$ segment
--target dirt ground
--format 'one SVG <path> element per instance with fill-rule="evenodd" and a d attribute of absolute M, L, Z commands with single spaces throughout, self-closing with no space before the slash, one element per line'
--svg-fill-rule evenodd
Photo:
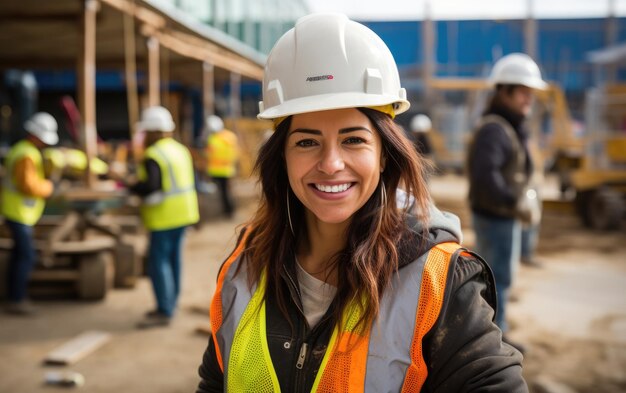
<path fill-rule="evenodd" d="M 66 388 L 44 386 L 45 374 L 50 371 L 74 371 L 82 374 L 87 382 L 80 390 L 88 392 L 158 392 L 169 393 L 194 391 L 198 381 L 197 371 L 208 337 L 195 331 L 209 322 L 206 315 L 219 265 L 234 244 L 236 227 L 253 211 L 254 187 L 242 181 L 236 188 L 241 207 L 233 220 L 213 218 L 199 230 L 191 229 L 187 231 L 183 285 L 179 311 L 172 327 L 143 331 L 134 328 L 144 312 L 154 306 L 149 280 L 142 278 L 134 289 L 110 291 L 106 299 L 96 303 L 73 300 L 41 300 L 36 302 L 40 312 L 35 317 L 21 318 L 0 314 L 0 392 L 23 393 L 52 392 Z M 544 265 L 542 269 L 520 268 L 509 313 L 513 327 L 512 336 L 528 347 L 524 363 L 524 372 L 532 392 L 560 391 L 609 393 L 626 392 L 626 233 L 594 233 L 583 228 L 572 214 L 548 210 L 544 215 L 538 254 Z M 79 334 L 90 329 L 111 332 L 111 341 L 71 366 L 59 367 L 46 366 L 41 362 L 49 352 Z M 439 207 L 457 213 L 462 219 L 466 246 L 471 248 L 473 239 L 464 199 L 467 184 L 458 177 L 447 176 L 432 179 L 430 186 Z"/>

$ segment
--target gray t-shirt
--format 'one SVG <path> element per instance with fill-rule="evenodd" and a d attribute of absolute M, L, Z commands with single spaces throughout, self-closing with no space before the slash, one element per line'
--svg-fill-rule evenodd
<path fill-rule="evenodd" d="M 337 291 L 336 287 L 316 278 L 308 273 L 303 269 L 298 261 L 296 261 L 297 271 L 297 277 L 300 289 L 304 314 L 311 329 L 316 325 L 326 312 L 333 300 Z"/>

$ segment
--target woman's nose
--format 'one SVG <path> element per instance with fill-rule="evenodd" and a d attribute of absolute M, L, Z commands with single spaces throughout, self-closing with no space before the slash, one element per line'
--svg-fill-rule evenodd
<path fill-rule="evenodd" d="M 332 146 L 328 146 L 323 149 L 318 163 L 318 170 L 324 173 L 329 174 L 333 174 L 344 169 L 345 165 L 342 155 L 338 147 Z"/>

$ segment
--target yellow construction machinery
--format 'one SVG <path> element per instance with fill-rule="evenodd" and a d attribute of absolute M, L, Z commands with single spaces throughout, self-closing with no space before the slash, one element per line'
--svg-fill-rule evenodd
<path fill-rule="evenodd" d="M 584 154 L 579 166 L 571 174 L 570 186 L 576 191 L 576 208 L 584 223 L 592 228 L 601 229 L 619 229 L 623 224 L 623 220 L 626 215 L 626 85 L 608 85 L 589 91 L 586 98 L 586 123 L 585 147 Z"/>
<path fill-rule="evenodd" d="M 626 208 L 626 85 L 613 85 L 591 91 L 587 98 L 585 121 L 585 135 L 575 135 L 573 123 L 563 91 L 558 85 L 551 83 L 546 91 L 537 92 L 538 110 L 534 118 L 539 119 L 544 116 L 550 119 L 550 133 L 540 135 L 538 126 L 532 128 L 538 158 L 545 168 L 546 164 L 559 175 L 563 197 L 571 190 L 574 197 L 569 201 L 574 202 L 576 210 L 585 225 L 595 229 L 616 229 L 622 226 Z M 463 91 L 475 94 L 483 93 L 491 88 L 486 79 L 436 78 L 430 82 L 430 89 L 442 91 Z M 464 163 L 464 148 L 457 150 L 454 155 L 449 151 L 440 131 L 435 123 L 435 145 L 436 154 L 445 159 Z M 466 143 L 470 133 L 466 133 L 461 140 Z M 473 122 L 467 121 L 467 132 L 471 129 Z"/>

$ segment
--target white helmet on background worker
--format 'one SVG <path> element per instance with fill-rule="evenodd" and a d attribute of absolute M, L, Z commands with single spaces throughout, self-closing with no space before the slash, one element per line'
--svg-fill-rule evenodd
<path fill-rule="evenodd" d="M 429 132 L 432 128 L 432 124 L 431 120 L 427 115 L 423 114 L 418 114 L 413 117 L 411 121 L 410 126 L 411 131 L 424 133 Z"/>
<path fill-rule="evenodd" d="M 172 132 L 175 128 L 175 124 L 169 111 L 165 108 L 161 106 L 152 106 L 142 110 L 141 119 L 137 126 L 138 130 L 142 131 L 151 132 L 159 131 L 162 132 Z"/>
<path fill-rule="evenodd" d="M 496 62 L 491 72 L 490 81 L 494 85 L 502 84 L 505 85 L 520 85 L 539 90 L 545 90 L 548 86 L 546 82 L 542 79 L 540 69 L 534 60 L 528 55 L 521 53 L 513 53 L 503 57 Z"/>
<path fill-rule="evenodd" d="M 58 126 L 56 120 L 49 113 L 43 112 L 36 113 L 24 123 L 24 129 L 30 134 L 36 137 L 44 143 L 48 145 L 53 145 L 57 144 L 59 140 L 58 133 Z"/>
<path fill-rule="evenodd" d="M 410 105 L 406 98 L 406 90 L 401 88 L 397 67 L 392 54 L 380 37 L 363 25 L 350 20 L 343 14 L 313 14 L 299 18 L 294 27 L 280 38 L 270 53 L 265 66 L 263 86 L 263 100 L 259 104 L 259 119 L 277 119 L 295 114 L 343 108 L 362 107 L 375 107 L 392 105 L 394 114 L 405 112 Z"/>
<path fill-rule="evenodd" d="M 210 133 L 214 133 L 220 131 L 224 129 L 224 124 L 222 120 L 219 116 L 213 115 L 209 115 L 206 119 L 205 124 L 206 128 L 206 132 Z"/>

